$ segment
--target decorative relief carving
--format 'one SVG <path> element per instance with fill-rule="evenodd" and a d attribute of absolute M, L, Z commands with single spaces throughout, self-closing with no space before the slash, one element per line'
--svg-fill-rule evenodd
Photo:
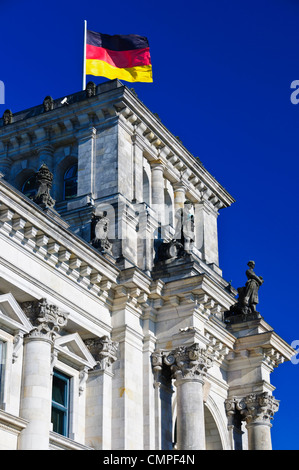
<path fill-rule="evenodd" d="M 234 397 L 225 401 L 225 407 L 228 417 L 239 411 L 242 418 L 248 424 L 254 423 L 263 424 L 269 425 L 279 407 L 279 401 L 267 392 L 264 392 L 259 394 L 252 393 L 243 398 L 238 398 Z"/>
<path fill-rule="evenodd" d="M 28 302 L 22 303 L 22 308 L 25 313 L 29 318 L 29 319 L 34 326 L 34 329 L 29 333 L 28 333 L 27 337 L 34 338 L 34 337 L 43 339 L 47 339 L 53 341 L 58 334 L 61 329 L 65 326 L 67 322 L 68 314 L 60 311 L 57 306 L 48 304 L 47 300 L 44 298 L 38 301 Z"/>
<path fill-rule="evenodd" d="M 191 379 L 193 378 L 203 380 L 206 375 L 207 371 L 213 364 L 213 356 L 204 349 L 200 348 L 199 344 L 196 343 L 191 346 L 181 346 L 172 351 L 154 352 L 152 355 L 152 364 L 154 372 L 159 372 L 162 368 L 163 364 L 170 367 L 174 379 L 182 379 L 186 378 Z"/>
<path fill-rule="evenodd" d="M 119 343 L 113 341 L 107 336 L 103 336 L 102 338 L 98 338 L 88 339 L 84 341 L 85 344 L 94 358 L 98 362 L 94 369 L 106 370 L 116 361 L 117 357 L 117 351 Z"/>

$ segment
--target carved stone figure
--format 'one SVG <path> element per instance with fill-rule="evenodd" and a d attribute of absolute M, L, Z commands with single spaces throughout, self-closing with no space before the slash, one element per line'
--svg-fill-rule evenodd
<path fill-rule="evenodd" d="M 112 244 L 108 241 L 109 226 L 110 222 L 106 211 L 102 211 L 97 214 L 93 213 L 92 215 L 91 228 L 91 244 L 102 253 L 107 253 L 111 254 Z"/>
<path fill-rule="evenodd" d="M 43 164 L 40 168 L 36 175 L 37 186 L 38 186 L 37 192 L 34 198 L 34 202 L 44 207 L 53 207 L 55 204 L 55 200 L 51 197 L 50 192 L 51 186 L 52 188 L 53 175 L 48 168 L 46 164 Z"/>
<path fill-rule="evenodd" d="M 8 109 L 4 111 L 3 116 L 3 125 L 5 126 L 12 123 L 12 119 L 13 115 L 11 110 Z"/>
<path fill-rule="evenodd" d="M 249 261 L 248 264 L 249 269 L 246 270 L 247 281 L 244 287 L 237 288 L 238 296 L 237 303 L 232 306 L 229 311 L 224 314 L 226 318 L 231 315 L 240 315 L 257 314 L 256 307 L 259 301 L 258 296 L 258 291 L 260 287 L 264 281 L 262 277 L 256 275 L 254 271 L 255 263 L 254 261 Z"/>
<path fill-rule="evenodd" d="M 184 208 L 177 211 L 175 215 L 176 221 L 176 225 L 174 239 L 182 244 L 186 253 L 190 253 L 193 247 L 195 235 L 194 234 L 194 223 L 193 206 L 192 201 L 186 200 L 184 204 Z"/>
<path fill-rule="evenodd" d="M 175 259 L 180 258 L 186 255 L 191 253 L 193 248 L 195 236 L 194 231 L 194 223 L 193 206 L 192 201 L 186 200 L 184 204 L 184 208 L 178 210 L 175 215 L 176 222 L 175 227 L 175 233 L 173 239 L 169 242 L 163 243 L 159 246 L 157 256 L 159 261 L 165 261 L 171 259 Z"/>
<path fill-rule="evenodd" d="M 47 112 L 53 109 L 54 105 L 53 98 L 50 96 L 46 96 L 43 102 L 44 111 Z"/>
<path fill-rule="evenodd" d="M 86 97 L 89 98 L 92 96 L 95 96 L 96 92 L 96 86 L 94 82 L 91 81 L 87 83 L 86 88 Z"/>
<path fill-rule="evenodd" d="M 263 284 L 264 280 L 261 276 L 257 276 L 254 272 L 255 262 L 250 260 L 248 263 L 249 269 L 245 272 L 248 279 L 246 283 L 244 292 L 241 294 L 244 295 L 244 303 L 250 307 L 251 311 L 256 311 L 256 305 L 259 303 L 258 294 L 259 287 Z"/>

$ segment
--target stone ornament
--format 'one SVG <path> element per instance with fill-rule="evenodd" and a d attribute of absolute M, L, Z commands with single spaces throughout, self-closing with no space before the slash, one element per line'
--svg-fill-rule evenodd
<path fill-rule="evenodd" d="M 239 411 L 242 418 L 247 424 L 256 423 L 264 424 L 269 425 L 274 416 L 275 412 L 277 412 L 279 407 L 279 401 L 267 392 L 265 392 L 258 394 L 252 393 L 243 398 L 239 399 L 234 397 L 225 401 L 225 407 L 227 415 L 231 416 L 238 411 Z"/>
<path fill-rule="evenodd" d="M 55 200 L 51 197 L 50 192 L 52 185 L 53 179 L 53 175 L 48 168 L 46 164 L 43 164 L 40 168 L 36 175 L 37 186 L 38 186 L 37 192 L 33 199 L 35 203 L 45 208 L 52 208 L 55 204 Z"/>
<path fill-rule="evenodd" d="M 94 82 L 91 81 L 87 83 L 86 88 L 86 97 L 89 98 L 93 96 L 95 96 L 96 92 L 96 86 Z"/>
<path fill-rule="evenodd" d="M 12 121 L 13 115 L 11 110 L 8 109 L 4 111 L 3 116 L 3 125 L 5 126 L 12 123 Z"/>
<path fill-rule="evenodd" d="M 84 341 L 85 344 L 94 358 L 98 362 L 94 369 L 104 370 L 108 369 L 117 359 L 117 352 L 119 344 L 118 342 L 114 342 L 107 336 L 103 336 L 102 338 L 98 338 L 88 339 Z"/>
<path fill-rule="evenodd" d="M 208 370 L 213 364 L 213 356 L 204 349 L 200 348 L 199 344 L 195 343 L 191 346 L 181 346 L 172 351 L 165 352 L 155 352 L 152 356 L 152 364 L 154 372 L 158 372 L 162 370 L 163 364 L 170 367 L 173 378 L 177 380 L 182 379 L 198 379 L 203 380 Z"/>
<path fill-rule="evenodd" d="M 260 287 L 264 282 L 263 278 L 261 276 L 257 276 L 254 271 L 255 265 L 255 261 L 249 261 L 248 264 L 249 269 L 246 270 L 247 281 L 244 287 L 240 287 L 237 289 L 238 293 L 238 298 L 236 303 L 232 305 L 229 311 L 225 313 L 225 318 L 230 316 L 237 315 L 243 316 L 244 320 L 248 318 L 259 317 L 259 312 L 256 311 L 256 306 L 259 302 L 258 295 L 258 291 Z"/>
<path fill-rule="evenodd" d="M 47 111 L 53 110 L 54 106 L 54 102 L 52 97 L 50 96 L 46 96 L 43 102 L 44 113 L 45 112 L 49 112 Z"/>
<path fill-rule="evenodd" d="M 22 308 L 29 319 L 34 326 L 33 330 L 29 333 L 28 333 L 27 337 L 34 338 L 47 339 L 53 342 L 57 336 L 62 328 L 67 324 L 68 314 L 60 311 L 57 306 L 48 304 L 47 300 L 44 298 L 38 301 L 28 302 L 22 303 Z"/>
<path fill-rule="evenodd" d="M 112 246 L 108 239 L 109 228 L 110 222 L 106 211 L 100 211 L 102 212 L 92 214 L 91 229 L 91 242 L 92 246 L 102 253 L 106 253 L 111 254 Z"/>
<path fill-rule="evenodd" d="M 176 225 L 175 230 L 174 239 L 181 243 L 186 253 L 191 254 L 195 239 L 194 226 L 193 203 L 187 199 L 184 203 L 184 208 L 177 211 L 175 215 L 176 221 Z"/>
<path fill-rule="evenodd" d="M 158 261 L 165 261 L 171 259 L 178 259 L 191 254 L 193 249 L 195 239 L 194 218 L 193 211 L 194 213 L 193 203 L 187 199 L 184 204 L 184 208 L 177 209 L 175 216 L 176 221 L 175 226 L 175 233 L 173 239 L 169 242 L 165 242 L 160 245 L 158 249 Z"/>

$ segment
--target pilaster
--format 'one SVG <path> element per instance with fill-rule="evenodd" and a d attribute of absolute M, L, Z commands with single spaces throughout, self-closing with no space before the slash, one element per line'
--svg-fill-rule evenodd
<path fill-rule="evenodd" d="M 112 443 L 111 423 L 112 407 L 112 381 L 113 375 L 111 366 L 117 359 L 118 342 L 113 342 L 109 337 L 105 337 L 85 340 L 85 344 L 98 363 L 93 370 L 89 372 L 86 388 L 88 405 L 86 409 L 86 429 L 85 433 L 87 446 L 88 444 L 97 450 L 107 450 L 111 449 Z"/>
<path fill-rule="evenodd" d="M 94 170 L 95 148 L 97 130 L 93 127 L 79 133 L 77 140 L 78 142 L 78 183 L 77 196 L 89 195 L 93 195 L 94 191 Z"/>

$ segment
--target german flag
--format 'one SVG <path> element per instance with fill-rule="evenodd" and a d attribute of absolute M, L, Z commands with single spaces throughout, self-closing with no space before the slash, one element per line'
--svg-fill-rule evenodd
<path fill-rule="evenodd" d="M 108 35 L 87 30 L 86 37 L 86 75 L 103 76 L 112 79 L 116 78 L 130 82 L 152 82 L 152 68 L 148 41 L 146 37 L 135 35 Z"/>

